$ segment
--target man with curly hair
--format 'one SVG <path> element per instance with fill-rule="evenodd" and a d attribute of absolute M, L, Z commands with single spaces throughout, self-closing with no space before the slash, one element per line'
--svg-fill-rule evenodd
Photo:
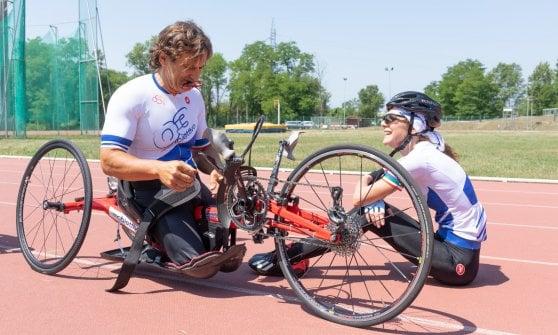
<path fill-rule="evenodd" d="M 153 200 L 155 194 L 163 187 L 182 192 L 198 181 L 198 170 L 210 175 L 208 186 L 202 185 L 201 192 L 196 198 L 170 210 L 152 228 L 149 235 L 176 267 L 187 269 L 196 268 L 196 264 L 203 264 L 206 254 L 215 255 L 215 250 L 208 250 L 207 231 L 194 220 L 195 205 L 212 203 L 222 177 L 211 165 L 196 164 L 193 155 L 194 150 L 205 150 L 211 158 L 215 153 L 209 143 L 204 102 L 199 88 L 201 84 L 200 77 L 205 64 L 213 52 L 210 40 L 198 25 L 191 21 L 180 21 L 163 28 L 150 51 L 150 63 L 153 73 L 135 78 L 120 87 L 110 99 L 101 138 L 100 156 L 102 169 L 106 174 L 128 182 L 133 192 L 133 200 L 138 207 L 144 210 Z M 194 273 L 188 273 L 194 276 L 209 277 L 220 269 L 214 269 L 201 275 Z M 235 255 L 235 262 L 240 266 L 242 255 Z"/>

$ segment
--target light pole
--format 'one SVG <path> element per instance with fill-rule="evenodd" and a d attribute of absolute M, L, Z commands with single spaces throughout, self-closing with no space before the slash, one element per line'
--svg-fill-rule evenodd
<path fill-rule="evenodd" d="M 345 83 L 344 88 L 344 98 L 342 99 L 346 100 L 347 82 L 348 77 L 343 77 L 344 83 Z M 342 105 L 343 109 L 343 126 L 346 122 L 346 105 L 344 108 Z M 346 102 L 345 100 L 344 102 Z"/>
<path fill-rule="evenodd" d="M 277 124 L 280 124 L 280 99 L 275 99 L 274 102 L 275 106 L 277 109 Z"/>
<path fill-rule="evenodd" d="M 385 70 L 388 74 L 388 95 L 389 93 L 388 99 L 392 98 L 391 97 L 391 73 L 394 69 L 394 67 L 390 66 L 392 67 L 387 66 L 389 67 L 385 67 Z"/>

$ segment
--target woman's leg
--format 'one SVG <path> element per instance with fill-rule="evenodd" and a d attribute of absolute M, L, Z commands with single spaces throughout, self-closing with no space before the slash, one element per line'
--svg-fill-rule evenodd
<path fill-rule="evenodd" d="M 452 285 L 465 285 L 471 282 L 475 278 L 478 271 L 480 250 L 465 249 L 444 241 L 435 233 L 433 249 L 432 262 L 430 273 L 435 279 L 445 284 Z M 380 229 L 372 225 L 368 225 L 366 229 L 371 231 L 377 235 L 385 238 L 384 240 L 394 248 L 404 254 L 415 255 L 419 255 L 421 244 L 418 224 L 414 219 L 402 212 L 400 212 L 395 208 L 386 205 L 386 223 Z M 413 257 L 405 257 L 413 263 L 417 265 L 417 259 Z"/>

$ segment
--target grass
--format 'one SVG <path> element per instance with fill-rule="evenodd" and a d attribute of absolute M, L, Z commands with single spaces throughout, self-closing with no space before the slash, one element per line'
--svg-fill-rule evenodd
<path fill-rule="evenodd" d="M 458 153 L 460 157 L 460 162 L 469 175 L 476 176 L 482 176 L 516 178 L 558 179 L 558 132 L 552 131 L 507 131 L 447 130 L 443 132 L 446 140 Z M 389 151 L 381 144 L 382 132 L 377 128 L 363 128 L 355 130 L 312 130 L 302 134 L 295 152 L 296 162 L 283 160 L 282 167 L 292 168 L 308 155 L 317 150 L 333 144 L 350 143 L 368 145 L 378 148 L 385 152 Z M 261 134 L 253 147 L 252 162 L 253 166 L 272 166 L 279 139 L 287 137 L 287 133 L 281 134 Z M 30 156 L 34 154 L 39 146 L 55 136 L 42 135 L 29 138 L 24 140 L 16 139 L 0 139 L 0 155 L 21 155 Z M 98 159 L 99 137 L 90 135 L 78 136 L 64 136 L 77 144 L 88 158 Z M 241 151 L 250 139 L 250 134 L 227 134 L 235 143 L 236 150 Z"/>

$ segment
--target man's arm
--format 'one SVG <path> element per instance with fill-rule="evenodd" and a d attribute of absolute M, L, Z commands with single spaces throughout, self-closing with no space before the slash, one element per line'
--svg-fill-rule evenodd
<path fill-rule="evenodd" d="M 101 168 L 105 174 L 121 179 L 130 181 L 151 180 L 158 179 L 166 186 L 177 191 L 183 191 L 192 184 L 196 174 L 196 170 L 184 162 L 180 161 L 163 161 L 143 159 L 138 158 L 118 149 L 108 148 L 101 148 L 100 153 Z"/>

